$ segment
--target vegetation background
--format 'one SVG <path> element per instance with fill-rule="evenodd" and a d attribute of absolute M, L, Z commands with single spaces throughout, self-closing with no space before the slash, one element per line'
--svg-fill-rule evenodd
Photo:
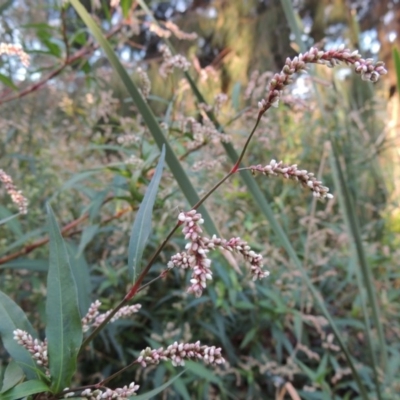
<path fill-rule="evenodd" d="M 144 89 L 144 70 L 152 83 L 148 102 L 195 189 L 201 196 L 233 167 L 225 141 L 240 153 L 257 117 L 257 102 L 262 99 L 268 79 L 282 68 L 286 59 L 322 41 L 327 49 L 343 44 L 367 57 L 384 60 L 390 73 L 376 85 L 364 82 L 345 65 L 329 70 L 320 66 L 297 78 L 284 94 L 279 106 L 266 112 L 243 161 L 247 165 L 268 164 L 273 158 L 315 172 L 336 197 L 320 203 L 296 183 L 273 177 L 255 177 L 275 219 L 270 219 L 241 176 L 234 176 L 205 203 L 213 222 L 222 237 L 240 236 L 263 255 L 270 277 L 254 284 L 238 259 L 229 253 L 213 256 L 214 280 L 199 299 L 186 292 L 189 276 L 175 269 L 140 293 L 135 301 L 143 306 L 133 317 L 110 324 L 95 341 L 92 351 L 79 359 L 79 369 L 73 380 L 76 386 L 94 383 L 122 368 L 144 348 L 164 346 L 176 341 L 200 341 L 222 347 L 227 366 L 214 369 L 190 362 L 185 373 L 157 398 L 171 399 L 355 399 L 361 394 L 330 326 L 304 280 L 298 264 L 304 268 L 336 324 L 371 398 L 400 399 L 400 245 L 399 94 L 397 88 L 400 69 L 392 53 L 400 41 L 400 4 L 396 1 L 360 1 L 329 0 L 315 1 L 197 0 L 145 1 L 163 30 L 159 31 L 140 1 L 121 1 L 120 7 L 112 7 L 107 0 L 81 1 L 98 22 L 134 82 Z M 131 280 L 127 271 L 129 239 L 135 215 L 154 172 L 160 150 L 121 80 L 71 5 L 63 9 L 53 1 L 10 0 L 0 3 L 0 42 L 21 44 L 31 59 L 27 69 L 15 57 L 0 56 L 0 168 L 7 172 L 29 200 L 28 214 L 9 220 L 0 227 L 0 289 L 22 307 L 43 340 L 45 321 L 46 273 L 49 266 L 45 204 L 50 201 L 66 240 L 71 260 L 82 271 L 80 307 L 83 316 L 93 300 L 100 299 L 104 312 L 117 304 L 129 289 Z M 189 205 L 171 170 L 165 169 L 153 214 L 153 230 L 143 258 L 143 265 L 176 223 L 178 213 Z M 174 33 L 169 36 L 174 47 L 192 63 L 189 71 L 206 102 L 211 105 L 226 135 L 205 130 L 196 136 L 196 124 L 208 126 L 207 108 L 195 96 L 181 70 L 165 78 L 160 74 L 162 36 L 171 31 L 166 21 L 173 21 L 183 32 L 198 34 L 183 41 Z M 140 385 L 140 393 L 159 387 L 177 373 L 177 368 L 166 362 L 157 366 L 129 370 L 111 382 L 116 388 L 134 380 Z M 186 245 L 181 234 L 175 234 L 156 261 L 146 281 L 156 277 L 164 270 L 170 257 Z M 1 193 L 0 220 L 15 214 L 15 207 L 3 189 Z M 9 354 L 0 346 L 0 356 L 4 366 Z"/>

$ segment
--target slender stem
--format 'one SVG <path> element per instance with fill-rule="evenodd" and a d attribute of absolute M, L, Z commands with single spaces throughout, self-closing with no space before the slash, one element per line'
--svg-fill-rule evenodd
<path fill-rule="evenodd" d="M 250 134 L 247 139 L 245 144 L 239 156 L 239 157 L 232 170 L 232 172 L 236 172 L 237 171 L 244 156 L 250 142 L 258 126 L 262 116 L 265 111 L 260 111 L 258 114 L 256 122 Z"/>
<path fill-rule="evenodd" d="M 158 280 L 166 276 L 170 269 L 165 269 L 155 278 L 151 280 L 145 284 L 140 287 L 137 291 L 137 293 L 143 290 L 147 287 L 149 286 Z"/>
<path fill-rule="evenodd" d="M 137 364 L 137 360 L 134 360 L 133 362 L 128 365 L 124 367 L 120 370 L 108 377 L 104 379 L 96 385 L 94 386 L 97 388 L 101 386 L 103 386 L 110 381 L 125 371 L 129 369 L 134 365 Z"/>

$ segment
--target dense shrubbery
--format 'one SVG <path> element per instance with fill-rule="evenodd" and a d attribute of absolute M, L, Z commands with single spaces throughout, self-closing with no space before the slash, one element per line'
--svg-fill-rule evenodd
<path fill-rule="evenodd" d="M 174 54 L 171 44 L 160 46 L 165 37 L 192 41 L 197 35 L 187 35 L 170 22 L 156 23 L 142 2 L 115 3 L 94 11 L 108 40 L 104 40 L 93 22 L 74 0 L 63 9 L 50 10 L 61 17 L 52 25 L 39 11 L 33 24 L 24 27 L 26 47 L 32 58 L 27 71 L 28 55 L 19 47 L 2 45 L 1 77 L 5 88 L 1 95 L 2 160 L 0 178 L 4 192 L 1 208 L 0 255 L 0 331 L 4 347 L 0 398 L 15 399 L 47 392 L 46 399 L 73 391 L 77 397 L 130 395 L 158 390 L 144 398 L 296 399 L 397 398 L 399 391 L 398 253 L 390 185 L 385 180 L 391 162 L 378 157 L 386 145 L 380 138 L 386 122 L 386 104 L 368 90 L 355 100 L 351 88 L 364 84 L 358 76 L 344 81 L 324 69 L 310 70 L 330 88 L 307 83 L 307 93 L 297 96 L 295 77 L 308 64 L 339 65 L 343 72 L 351 65 L 364 80 L 376 81 L 385 68 L 345 49 L 309 51 L 292 60 L 288 59 L 280 74 L 254 72 L 245 86 L 238 84 L 219 94 L 223 72 L 199 65 L 193 57 Z M 159 58 L 154 61 L 132 56 L 122 67 L 112 50 L 124 60 L 128 44 L 149 33 L 159 47 Z M 13 20 L 20 11 L 13 7 L 4 10 L 1 18 Z M 229 177 L 200 207 L 200 202 L 216 183 Z M 13 86 L 23 74 L 29 76 L 19 89 Z M 187 54 L 193 54 L 197 44 L 191 44 Z M 20 215 L 13 214 L 19 205 Z"/>

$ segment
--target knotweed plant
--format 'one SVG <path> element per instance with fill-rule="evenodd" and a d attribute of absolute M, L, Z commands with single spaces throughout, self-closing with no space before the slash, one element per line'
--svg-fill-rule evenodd
<path fill-rule="evenodd" d="M 387 72 L 382 62 L 375 63 L 370 59 L 364 59 L 356 52 L 343 47 L 326 51 L 314 48 L 292 59 L 287 59 L 281 72 L 272 76 L 267 87 L 267 95 L 258 102 L 257 120 L 236 162 L 227 174 L 201 197 L 189 210 L 176 212 L 176 223 L 137 276 L 117 306 L 100 313 L 101 301 L 92 302 L 85 316 L 80 314 L 77 292 L 77 274 L 71 262 L 51 207 L 47 207 L 50 250 L 46 311 L 47 325 L 43 340 L 36 339 L 32 327 L 21 309 L 8 297 L 1 293 L 2 306 L 10 312 L 4 315 L 16 314 L 17 318 L 7 320 L 0 329 L 4 346 L 20 365 L 24 373 L 31 381 L 16 384 L 5 392 L 6 399 L 16 399 L 26 396 L 40 394 L 40 398 L 61 398 L 76 397 L 90 399 L 126 399 L 137 394 L 141 388 L 137 382 L 131 381 L 119 388 L 111 388 L 110 382 L 127 370 L 158 365 L 163 362 L 171 362 L 174 367 L 184 367 L 187 360 L 201 362 L 217 371 L 222 371 L 226 363 L 224 349 L 213 344 L 203 344 L 196 340 L 189 342 L 174 342 L 167 346 L 136 349 L 136 355 L 129 360 L 128 365 L 96 383 L 84 386 L 75 385 L 74 380 L 79 356 L 89 352 L 91 342 L 109 324 L 123 318 L 136 318 L 142 307 L 140 303 L 128 304 L 143 290 L 159 279 L 163 279 L 174 270 L 187 270 L 190 275 L 187 295 L 199 298 L 214 284 L 213 253 L 219 251 L 239 256 L 249 268 L 247 273 L 253 281 L 265 280 L 268 286 L 268 260 L 252 248 L 247 241 L 233 233 L 232 237 L 207 236 L 203 231 L 204 219 L 200 209 L 204 202 L 231 177 L 241 171 L 250 171 L 255 174 L 292 180 L 312 192 L 313 196 L 323 202 L 333 198 L 329 190 L 314 174 L 293 164 L 288 164 L 274 160 L 260 160 L 260 164 L 245 166 L 246 150 L 264 114 L 272 107 L 277 107 L 283 91 L 293 80 L 294 75 L 307 70 L 308 64 L 321 64 L 332 68 L 339 63 L 351 64 L 363 80 L 374 82 Z M 137 214 L 128 251 L 128 269 L 133 272 L 133 264 L 139 265 L 149 233 L 152 211 L 159 183 L 161 179 L 166 150 L 164 142 L 158 164 Z M 194 142 L 203 143 L 206 139 L 215 142 L 227 143 L 232 137 L 220 131 L 211 119 L 204 118 L 202 123 L 188 116 L 182 123 L 192 131 Z M 173 235 L 181 227 L 186 245 L 165 262 L 165 268 L 155 280 L 145 282 L 150 270 Z M 166 44 L 159 48 L 163 59 L 158 73 L 166 79 L 176 69 L 187 72 L 192 64 L 182 55 L 174 54 Z M 0 178 L 14 203 L 18 205 L 21 215 L 27 212 L 27 202 L 21 192 L 16 189 L 11 179 L 4 171 L 0 170 Z M 141 81 L 139 90 L 135 87 L 145 121 L 148 104 L 143 97 L 149 97 L 151 86 L 149 79 L 142 69 L 136 69 Z M 192 40 L 196 36 L 179 31 L 174 24 L 166 23 L 163 29 L 151 24 L 151 30 L 163 38 L 173 34 L 180 39 Z M 17 55 L 26 66 L 29 60 L 24 52 L 18 47 L 1 44 L 0 54 Z M 109 121 L 111 108 L 116 106 L 110 92 L 103 92 L 102 102 L 109 106 L 103 108 L 102 119 Z M 213 106 L 201 105 L 206 117 L 212 110 L 218 115 L 227 96 L 218 95 Z M 72 4 L 95 33 L 93 22 L 77 1 L 73 0 Z M 325 348 L 334 351 L 340 349 L 333 343 L 334 337 L 321 334 Z M 117 140 L 123 144 L 140 140 L 135 134 L 127 132 Z M 319 361 L 321 356 L 298 344 L 297 350 L 302 351 L 311 359 Z M 331 379 L 336 381 L 349 372 L 346 368 Z M 127 158 L 126 164 L 138 165 L 136 158 Z M 112 8 L 119 7 L 119 2 L 113 0 Z M 246 286 L 246 279 L 242 277 L 242 284 Z M 157 124 L 151 129 L 162 129 Z M 109 52 L 107 45 L 102 46 Z"/>

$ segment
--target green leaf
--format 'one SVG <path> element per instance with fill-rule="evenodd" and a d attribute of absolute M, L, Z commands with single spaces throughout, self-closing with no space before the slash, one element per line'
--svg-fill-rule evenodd
<path fill-rule="evenodd" d="M 34 259 L 36 260 L 21 258 L 9 262 L 5 264 L 1 264 L 0 266 L 0 270 L 9 268 L 10 269 L 17 269 L 15 270 L 23 269 L 40 272 L 47 272 L 48 270 L 48 260 L 46 260 Z"/>
<path fill-rule="evenodd" d="M 48 342 L 49 368 L 52 379 L 51 387 L 54 392 L 58 392 L 64 388 L 69 387 L 72 376 L 75 372 L 77 355 L 82 341 L 82 327 L 78 304 L 78 295 L 75 281 L 69 261 L 66 247 L 59 228 L 55 219 L 51 206 L 47 203 L 47 213 L 48 221 L 50 254 L 49 259 L 49 269 L 47 281 L 47 289 L 46 312 L 47 318 L 46 331 L 46 335 Z"/>
<path fill-rule="evenodd" d="M 217 384 L 222 384 L 222 380 L 210 369 L 206 367 L 202 364 L 201 363 L 188 360 L 189 361 L 185 361 L 185 365 L 186 369 L 199 377 L 204 379 L 208 382 L 211 382 Z"/>
<path fill-rule="evenodd" d="M 82 254 L 86 247 L 92 240 L 98 231 L 99 229 L 99 224 L 94 224 L 96 225 L 92 225 L 85 227 L 82 233 L 80 242 L 79 247 L 77 252 L 77 256 L 79 256 Z"/>
<path fill-rule="evenodd" d="M 20 382 L 22 381 L 24 377 L 24 373 L 22 369 L 15 361 L 11 361 L 7 366 L 4 375 L 0 393 L 3 393 L 7 391 L 15 386 Z"/>
<path fill-rule="evenodd" d="M 128 271 L 131 279 L 136 279 L 137 271 L 141 261 L 144 249 L 151 232 L 151 228 L 153 208 L 162 174 L 164 165 L 165 153 L 165 147 L 163 145 L 160 158 L 153 177 L 147 189 L 136 216 L 132 229 L 128 251 Z"/>
<path fill-rule="evenodd" d="M 22 399 L 28 396 L 38 393 L 44 392 L 48 392 L 49 388 L 44 382 L 37 380 L 30 380 L 25 382 L 24 382 L 17 386 L 2 394 L 0 398 L 2 400 L 11 400 Z"/>
<path fill-rule="evenodd" d="M 4 218 L 1 220 L 0 221 L 0 226 L 10 222 L 20 215 L 17 213 L 18 214 L 14 214 Z"/>
<path fill-rule="evenodd" d="M 126 88 L 136 105 L 158 146 L 160 150 L 164 144 L 166 147 L 166 161 L 173 175 L 190 205 L 194 205 L 199 201 L 199 197 L 194 188 L 181 164 L 169 144 L 152 111 L 147 103 L 143 98 L 140 92 L 121 63 L 107 40 L 101 32 L 99 28 L 92 18 L 78 0 L 71 0 L 70 2 L 105 52 L 111 64 L 123 82 Z M 205 222 L 204 226 L 207 230 L 209 234 L 217 234 L 217 230 L 205 207 L 202 205 L 197 209 L 202 215 Z"/>
<path fill-rule="evenodd" d="M 179 394 L 182 399 L 185 400 L 191 400 L 191 398 L 187 388 L 187 386 L 184 380 L 179 378 L 173 383 L 173 387 L 177 394 Z"/>
<path fill-rule="evenodd" d="M 246 347 L 254 338 L 258 330 L 258 328 L 253 328 L 247 332 L 245 336 L 240 345 L 240 349 L 242 349 Z"/>
<path fill-rule="evenodd" d="M 0 225 L 1 225 L 6 223 L 8 228 L 14 233 L 16 237 L 19 237 L 23 235 L 21 225 L 18 219 L 14 219 L 20 214 L 14 214 L 11 212 L 5 207 L 1 205 L 0 206 L 0 218 L 5 218 L 0 221 Z"/>
<path fill-rule="evenodd" d="M 124 18 L 128 18 L 130 9 L 132 5 L 132 0 L 121 0 L 120 5 L 122 10 L 123 16 Z"/>
<path fill-rule="evenodd" d="M 13 338 L 13 331 L 17 329 L 24 330 L 34 337 L 36 336 L 33 328 L 22 309 L 10 298 L 7 295 L 0 291 L 0 334 L 4 347 L 10 355 L 21 367 L 28 378 L 31 379 L 39 377 L 38 367 L 33 360 L 29 352 L 15 341 Z"/>
<path fill-rule="evenodd" d="M 10 78 L 5 75 L 0 73 L 0 82 L 1 82 L 5 85 L 9 87 L 15 91 L 19 90 L 18 89 L 18 87 L 14 84 Z"/>
<path fill-rule="evenodd" d="M 91 295 L 92 291 L 91 284 L 89 267 L 85 259 L 84 255 L 77 255 L 77 247 L 73 244 L 66 242 L 67 250 L 70 258 L 70 262 L 77 288 L 79 308 L 80 310 L 80 315 L 82 316 L 86 315 L 91 303 Z"/>
<path fill-rule="evenodd" d="M 187 370 L 184 370 L 164 384 L 153 390 L 147 393 L 141 395 L 135 396 L 131 396 L 130 399 L 133 400 L 146 400 L 153 399 L 156 395 L 160 393 L 167 388 L 177 379 Z"/>

